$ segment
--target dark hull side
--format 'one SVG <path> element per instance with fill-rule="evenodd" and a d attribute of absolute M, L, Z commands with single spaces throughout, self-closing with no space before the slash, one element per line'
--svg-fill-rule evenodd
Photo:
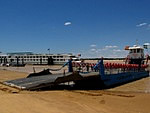
<path fill-rule="evenodd" d="M 94 87 L 94 89 L 101 88 L 107 88 L 116 86 L 127 83 L 133 81 L 146 77 L 150 76 L 149 75 L 149 72 L 147 71 L 144 71 L 140 72 L 130 72 L 115 74 L 103 75 L 103 77 L 98 75 L 92 76 L 84 77 L 80 80 L 75 81 L 74 80 L 75 84 L 76 87 L 93 89 Z"/>
<path fill-rule="evenodd" d="M 137 80 L 142 78 L 150 76 L 149 75 L 149 71 L 144 71 L 140 72 L 129 72 L 116 74 L 106 75 L 105 76 L 103 79 L 103 81 L 105 85 L 105 86 L 109 87 L 114 85 L 127 83 L 128 82 Z"/>
<path fill-rule="evenodd" d="M 78 89 L 98 89 L 104 87 L 104 84 L 99 75 L 95 75 L 93 76 L 83 77 L 82 79 L 74 81 L 75 83 L 74 87 Z"/>

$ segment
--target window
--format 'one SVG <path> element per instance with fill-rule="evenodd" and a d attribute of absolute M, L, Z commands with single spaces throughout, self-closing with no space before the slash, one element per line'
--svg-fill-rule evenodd
<path fill-rule="evenodd" d="M 143 53 L 143 49 L 141 49 L 141 53 Z"/>
<path fill-rule="evenodd" d="M 133 53 L 132 49 L 131 51 L 130 49 L 130 53 Z"/>
<path fill-rule="evenodd" d="M 137 53 L 140 53 L 140 49 L 137 49 Z"/>

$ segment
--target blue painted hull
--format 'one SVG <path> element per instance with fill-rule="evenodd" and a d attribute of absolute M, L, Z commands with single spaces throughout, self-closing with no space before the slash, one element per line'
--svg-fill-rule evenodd
<path fill-rule="evenodd" d="M 103 81 L 104 85 L 109 87 L 114 85 L 121 84 L 136 80 L 146 77 L 150 76 L 149 75 L 149 72 L 147 71 L 144 71 L 140 72 L 127 72 L 123 73 L 113 74 L 105 75 L 101 76 L 101 80 Z"/>

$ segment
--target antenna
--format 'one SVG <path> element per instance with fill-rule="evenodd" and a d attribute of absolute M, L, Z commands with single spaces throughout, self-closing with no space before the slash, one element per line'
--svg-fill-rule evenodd
<path fill-rule="evenodd" d="M 136 39 L 136 44 L 138 47 L 138 39 Z"/>

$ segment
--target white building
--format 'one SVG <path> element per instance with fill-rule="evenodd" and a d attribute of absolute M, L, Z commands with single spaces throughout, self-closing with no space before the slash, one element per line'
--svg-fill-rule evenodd
<path fill-rule="evenodd" d="M 19 52 L 17 53 L 9 53 L 6 55 L 0 55 L 0 63 L 12 63 L 27 64 L 63 64 L 68 61 L 69 58 L 70 60 L 70 57 L 75 57 L 74 55 L 70 54 L 35 54 L 31 52 Z"/>

